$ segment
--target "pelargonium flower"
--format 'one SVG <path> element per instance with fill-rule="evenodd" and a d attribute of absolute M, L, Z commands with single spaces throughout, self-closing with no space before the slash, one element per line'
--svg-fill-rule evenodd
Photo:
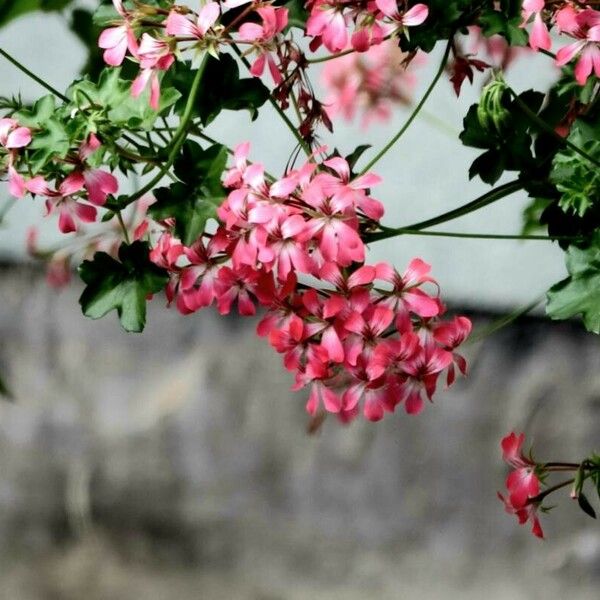
<path fill-rule="evenodd" d="M 336 52 L 343 50 L 347 47 L 349 39 L 347 27 L 349 16 L 344 14 L 346 6 L 344 2 L 337 2 L 334 0 L 316 0 L 312 6 L 311 11 L 306 23 L 306 33 L 317 40 L 317 44 L 311 44 L 312 50 L 322 42 L 329 51 Z"/>
<path fill-rule="evenodd" d="M 355 178 L 346 160 L 335 155 L 317 163 L 315 158 L 277 180 L 267 178 L 262 164 L 248 162 L 249 144 L 236 146 L 232 166 L 223 177 L 230 192 L 217 211 L 220 223 L 216 231 L 186 248 L 169 233 L 173 223 L 162 223 L 166 230 L 151 252 L 151 260 L 171 273 L 166 295 L 184 315 L 214 303 L 221 314 L 228 314 L 236 301 L 241 315 L 254 315 L 259 304 L 268 312 L 257 325 L 257 334 L 268 339 L 275 351 L 283 355 L 284 368 L 296 374 L 293 389 L 310 388 L 307 410 L 313 416 L 323 409 L 348 422 L 361 412 L 369 420 L 377 421 L 403 403 L 408 414 L 421 412 L 425 397 L 431 400 L 442 372 L 447 371 L 449 385 L 454 381 L 454 363 L 463 371 L 467 367 L 462 357 L 454 352 L 470 332 L 470 321 L 463 316 L 447 323 L 442 318 L 444 308 L 437 295 L 431 297 L 424 287 L 438 290 L 427 263 L 415 258 L 401 275 L 389 263 L 365 264 L 361 228 L 378 222 L 383 214 L 383 206 L 371 196 L 371 188 L 381 180 L 371 172 Z M 299 278 L 309 275 L 308 283 L 299 283 Z"/>
<path fill-rule="evenodd" d="M 166 21 L 166 34 L 174 36 L 184 36 L 201 40 L 217 21 L 220 14 L 220 5 L 216 2 L 209 2 L 201 8 L 195 23 L 189 20 L 189 19 L 175 10 L 171 10 Z"/>
<path fill-rule="evenodd" d="M 56 190 L 50 189 L 46 181 L 40 175 L 27 182 L 27 188 L 31 193 L 46 196 L 47 215 L 51 214 L 57 209 L 59 213 L 59 230 L 64 234 L 78 231 L 77 219 L 86 222 L 94 222 L 96 218 L 96 208 L 77 200 L 73 196 L 82 190 L 85 185 L 85 180 L 82 174 L 78 172 L 73 172 L 62 180 Z"/>
<path fill-rule="evenodd" d="M 410 105 L 411 95 L 416 83 L 416 77 L 404 62 L 407 57 L 392 39 L 370 48 L 362 54 L 352 53 L 327 62 L 322 72 L 321 80 L 327 93 L 324 103 L 328 116 L 333 119 L 339 115 L 348 121 L 353 120 L 358 113 L 362 113 L 361 126 L 365 128 L 375 121 L 385 121 L 391 118 L 394 105 Z M 414 60 L 421 61 L 420 54 Z"/>
<path fill-rule="evenodd" d="M 175 60 L 169 42 L 162 40 L 158 40 L 144 32 L 138 51 L 138 57 L 140 61 L 141 71 L 132 84 L 131 93 L 133 97 L 139 97 L 150 82 L 150 95 L 149 104 L 154 110 L 158 110 L 160 99 L 160 83 L 158 75 L 158 71 L 165 71 L 169 69 Z"/>
<path fill-rule="evenodd" d="M 1 146 L 8 150 L 20 149 L 26 146 L 30 143 L 32 138 L 30 128 L 19 126 L 18 121 L 11 118 L 2 118 L 0 121 L 0 146 Z"/>
<path fill-rule="evenodd" d="M 545 0 L 523 0 L 522 7 L 522 27 L 525 27 L 533 15 L 533 26 L 529 38 L 529 44 L 532 49 L 537 50 L 542 49 L 549 50 L 552 44 L 549 32 L 543 18 L 542 13 L 545 7 Z"/>
<path fill-rule="evenodd" d="M 131 55 L 136 57 L 138 52 L 138 44 L 132 27 L 129 21 L 128 13 L 124 8 L 121 0 L 113 0 L 113 4 L 118 13 L 123 19 L 123 24 L 103 30 L 98 40 L 98 44 L 101 49 L 104 49 L 103 58 L 106 63 L 111 66 L 119 66 L 122 64 L 128 49 Z"/>
<path fill-rule="evenodd" d="M 568 19 L 563 19 L 562 26 L 565 33 L 578 40 L 560 49 L 556 56 L 556 64 L 561 67 L 572 61 L 576 57 L 578 57 L 575 69 L 575 79 L 581 85 L 585 85 L 593 70 L 596 76 L 600 78 L 600 12 L 592 9 L 586 9 L 573 16 L 571 12 Z"/>
<path fill-rule="evenodd" d="M 91 203 L 102 207 L 106 203 L 107 195 L 117 194 L 119 187 L 117 179 L 110 173 L 102 169 L 91 168 L 84 164 L 86 160 L 101 147 L 101 142 L 93 132 L 87 140 L 80 145 L 79 151 L 79 155 L 82 165 L 82 174 L 84 178 L 84 186 L 88 194 L 88 198 Z"/>
<path fill-rule="evenodd" d="M 273 57 L 272 52 L 275 48 L 273 41 L 276 36 L 284 30 L 288 23 L 288 8 L 274 8 L 269 5 L 256 10 L 262 20 L 262 24 L 246 22 L 241 25 L 238 32 L 240 40 L 252 43 L 253 47 L 258 54 L 250 69 L 252 75 L 260 77 L 264 71 L 267 64 L 275 85 L 279 85 L 283 79 L 281 74 Z"/>
<path fill-rule="evenodd" d="M 537 514 L 537 503 L 532 501 L 540 492 L 540 481 L 536 472 L 536 463 L 524 455 L 522 448 L 524 441 L 524 434 L 518 435 L 512 432 L 501 440 L 501 447 L 504 461 L 513 468 L 506 480 L 506 487 L 509 494 L 505 497 L 498 492 L 499 498 L 504 502 L 506 510 L 509 514 L 515 514 L 522 525 L 530 519 L 532 523 L 532 533 L 541 539 L 543 535 Z"/>
<path fill-rule="evenodd" d="M 427 19 L 429 12 L 427 5 L 420 3 L 416 4 L 404 12 L 400 12 L 398 8 L 398 4 L 397 0 L 375 0 L 376 6 L 384 15 L 390 19 L 394 26 L 394 31 L 400 33 L 405 32 L 407 28 L 420 25 Z"/>

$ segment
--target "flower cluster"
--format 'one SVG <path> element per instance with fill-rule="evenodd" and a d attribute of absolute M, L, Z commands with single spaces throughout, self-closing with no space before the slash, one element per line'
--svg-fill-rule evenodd
<path fill-rule="evenodd" d="M 534 500 L 540 493 L 541 482 L 536 471 L 536 463 L 524 455 L 522 448 L 524 441 L 524 434 L 517 435 L 513 432 L 501 440 L 503 459 L 512 469 L 506 480 L 507 496 L 498 493 L 498 497 L 504 502 L 507 513 L 516 515 L 520 524 L 524 524 L 530 520 L 532 524 L 532 532 L 536 537 L 543 538 L 543 533 L 537 513 L 540 504 Z"/>
<path fill-rule="evenodd" d="M 90 166 L 87 161 L 102 145 L 97 136 L 93 133 L 61 161 L 61 171 L 53 174 L 54 186 L 42 175 L 30 177 L 18 170 L 17 161 L 20 157 L 23 169 L 27 168 L 27 162 L 17 151 L 28 146 L 32 139 L 31 129 L 24 127 L 20 127 L 15 119 L 0 119 L 0 145 L 8 151 L 8 165 L 9 191 L 15 198 L 22 198 L 26 192 L 44 197 L 47 216 L 57 211 L 59 215 L 58 223 L 60 232 L 67 233 L 77 231 L 79 222 L 95 222 L 97 215 L 96 207 L 105 205 L 108 195 L 118 193 L 118 180 L 108 171 Z"/>
<path fill-rule="evenodd" d="M 384 207 L 369 192 L 381 179 L 371 172 L 354 178 L 347 161 L 337 155 L 319 163 L 312 160 L 276 181 L 266 175 L 262 165 L 248 162 L 249 143 L 236 147 L 233 166 L 226 174 L 224 183 L 232 190 L 217 212 L 221 223 L 216 232 L 186 248 L 168 232 L 163 233 L 151 253 L 151 260 L 172 274 L 166 293 L 184 315 L 215 303 L 221 315 L 229 313 L 235 301 L 241 315 L 254 315 L 258 304 L 268 311 L 258 325 L 257 334 L 267 338 L 275 350 L 284 355 L 284 366 L 295 374 L 294 389 L 311 386 L 307 409 L 313 416 L 323 407 L 347 422 L 358 414 L 360 405 L 365 418 L 376 421 L 402 403 L 409 414 L 421 412 L 425 398 L 432 399 L 440 373 L 446 372 L 448 385 L 455 380 L 455 366 L 465 374 L 466 362 L 455 350 L 469 335 L 472 323 L 465 317 L 441 320 L 445 309 L 437 294 L 428 294 L 422 287 L 428 285 L 438 290 L 427 263 L 415 258 L 403 274 L 386 263 L 366 264 L 362 232 L 378 223 Z"/>
<path fill-rule="evenodd" d="M 363 52 L 380 43 L 387 37 L 405 32 L 407 28 L 420 25 L 428 18 L 428 7 L 420 2 L 409 9 L 400 9 L 396 0 L 375 0 L 375 2 L 366 2 L 362 0 L 312 0 L 306 4 L 310 10 L 310 15 L 306 25 L 306 33 L 312 37 L 311 49 L 314 50 L 323 44 L 331 53 L 345 50 L 349 45 L 356 51 Z M 354 33 L 349 33 L 352 27 Z"/>
<path fill-rule="evenodd" d="M 322 72 L 322 81 L 327 93 L 324 103 L 329 116 L 333 119 L 340 115 L 350 122 L 360 110 L 362 114 L 362 126 L 366 128 L 374 121 L 386 121 L 391 117 L 393 108 L 397 105 L 409 105 L 411 101 L 411 93 L 416 83 L 416 76 L 403 62 L 410 57 L 401 51 L 393 40 L 387 40 L 379 45 L 373 46 L 364 53 L 351 53 L 327 62 Z M 410 63 L 414 65 L 422 61 L 418 57 Z"/>
<path fill-rule="evenodd" d="M 575 72 L 575 78 L 580 85 L 584 85 L 593 71 L 600 78 L 600 12 L 590 7 L 582 8 L 580 2 L 547 2 L 543 0 L 524 0 L 522 5 L 523 27 L 532 22 L 529 40 L 530 47 L 536 50 L 550 51 L 552 43 L 548 25 L 555 25 L 559 34 L 563 34 L 575 40 L 568 45 L 560 48 L 556 55 L 556 65 L 561 67 L 576 59 Z"/>
<path fill-rule="evenodd" d="M 288 23 L 288 9 L 252 3 L 226 27 L 220 23 L 221 12 L 233 9 L 250 2 L 207 2 L 197 14 L 186 6 L 174 4 L 170 10 L 160 9 L 140 4 L 128 11 L 121 0 L 112 0 L 119 17 L 112 26 L 101 33 L 98 44 L 104 51 L 104 59 L 107 65 L 120 66 L 128 53 L 140 64 L 140 71 L 132 85 L 132 95 L 137 98 L 150 86 L 149 103 L 157 111 L 160 103 L 160 73 L 168 71 L 182 51 L 192 50 L 197 53 L 207 52 L 217 57 L 221 47 L 235 42 L 249 46 L 244 55 L 256 55 L 250 71 L 255 76 L 262 76 L 266 65 L 275 83 L 279 84 L 283 79 L 275 57 L 278 47 L 276 40 Z M 138 40 L 138 32 L 142 27 L 150 27 L 151 31 L 144 31 Z M 231 36 L 234 25 L 238 26 L 235 41 Z M 261 20 L 260 24 L 250 19 L 251 15 Z"/>

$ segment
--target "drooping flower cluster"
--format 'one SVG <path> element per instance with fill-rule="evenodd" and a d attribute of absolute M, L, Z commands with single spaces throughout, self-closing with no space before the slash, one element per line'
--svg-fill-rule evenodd
<path fill-rule="evenodd" d="M 536 463 L 524 455 L 522 448 L 524 441 L 524 434 L 517 435 L 513 432 L 502 439 L 501 444 L 503 459 L 512 469 L 506 480 L 507 496 L 498 493 L 498 497 L 504 502 L 507 513 L 516 515 L 520 525 L 530 521 L 532 525 L 531 531 L 536 537 L 543 538 L 543 533 L 537 513 L 540 504 L 534 500 L 540 492 L 540 480 L 536 471 Z"/>
<path fill-rule="evenodd" d="M 549 30 L 549 25 L 555 25 L 558 32 L 576 40 L 566 46 L 561 47 L 556 54 L 556 65 L 561 67 L 576 60 L 575 71 L 575 78 L 580 85 L 584 85 L 593 71 L 600 78 L 600 12 L 590 6 L 586 7 L 585 3 L 568 1 L 560 2 L 547 2 L 543 0 L 524 0 L 522 5 L 523 27 L 532 23 L 529 38 L 529 45 L 535 50 L 542 50 L 549 51 L 553 45 Z"/>
<path fill-rule="evenodd" d="M 425 398 L 432 399 L 440 373 L 446 372 L 448 385 L 455 380 L 455 364 L 463 374 L 466 370 L 464 358 L 455 352 L 471 331 L 470 321 L 462 316 L 446 322 L 441 318 L 445 310 L 439 296 L 423 290 L 426 285 L 438 290 L 427 263 L 415 258 L 402 274 L 386 263 L 366 264 L 362 232 L 377 223 L 383 214 L 383 207 L 369 192 L 381 179 L 372 172 L 353 178 L 349 165 L 342 157 L 331 157 L 319 163 L 310 161 L 276 181 L 266 175 L 262 165 L 248 163 L 249 144 L 242 144 L 235 149 L 234 165 L 226 174 L 224 183 L 232 190 L 217 212 L 222 223 L 215 232 L 187 247 L 165 231 L 151 253 L 151 260 L 172 274 L 166 293 L 184 315 L 215 303 L 221 315 L 229 313 L 236 301 L 240 315 L 254 315 L 258 304 L 268 311 L 256 329 L 284 358 L 284 366 L 295 374 L 295 389 L 311 386 L 307 409 L 313 415 L 322 407 L 348 421 L 361 410 L 367 419 L 378 420 L 403 402 L 406 412 L 417 415 L 423 408 Z"/>
<path fill-rule="evenodd" d="M 395 41 L 389 40 L 373 47 L 364 53 L 352 53 L 327 62 L 322 72 L 322 81 L 327 93 L 324 103 L 329 116 L 333 119 L 340 115 L 349 121 L 355 118 L 357 111 L 362 113 L 362 126 L 366 127 L 374 121 L 386 121 L 391 117 L 393 108 L 397 105 L 409 105 L 411 101 L 411 93 L 416 83 L 415 75 L 404 62 L 409 57 L 399 49 Z M 411 61 L 411 66 L 421 62 L 418 58 Z"/>

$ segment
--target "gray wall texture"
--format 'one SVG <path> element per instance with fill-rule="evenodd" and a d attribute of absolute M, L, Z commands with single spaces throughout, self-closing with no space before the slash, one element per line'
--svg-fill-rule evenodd
<path fill-rule="evenodd" d="M 306 435 L 305 395 L 288 391 L 291 381 L 266 343 L 254 336 L 252 320 L 222 319 L 209 310 L 186 319 L 163 308 L 160 296 L 152 303 L 147 331 L 141 336 L 125 335 L 113 316 L 98 322 L 86 321 L 77 310 L 78 285 L 55 295 L 34 271 L 10 269 L 0 272 L 1 367 L 9 373 L 18 401 L 0 406 L 0 598 L 35 600 L 209 598 L 257 599 L 459 598 L 528 599 L 597 598 L 600 570 L 600 531 L 564 494 L 550 516 L 542 517 L 548 540 L 540 543 L 505 513 L 496 495 L 507 473 L 500 459 L 499 440 L 509 429 L 526 430 L 540 460 L 576 460 L 598 445 L 600 402 L 600 354 L 596 339 L 572 324 L 525 320 L 468 349 L 472 375 L 449 390 L 442 390 L 419 417 L 408 417 L 401 411 L 378 424 L 358 422 L 347 428 L 329 418 L 317 436 Z"/>

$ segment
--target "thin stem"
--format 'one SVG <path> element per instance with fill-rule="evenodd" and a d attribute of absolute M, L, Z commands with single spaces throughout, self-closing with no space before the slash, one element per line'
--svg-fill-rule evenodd
<path fill-rule="evenodd" d="M 521 189 L 524 185 L 518 180 L 516 180 L 497 187 L 489 191 L 472 201 L 462 206 L 429 219 L 412 224 L 405 227 L 395 228 L 382 227 L 383 231 L 373 233 L 366 236 L 366 241 L 371 242 L 389 238 L 401 235 L 406 230 L 422 230 L 458 218 L 487 206 Z"/>
<path fill-rule="evenodd" d="M 201 80 L 208 60 L 208 53 L 204 58 L 200 66 L 195 75 L 181 120 L 172 140 L 173 145 L 169 154 L 168 159 L 158 173 L 143 187 L 127 199 L 127 204 L 134 202 L 145 194 L 153 189 L 170 169 L 174 163 L 179 151 L 186 139 L 187 129 L 192 118 L 194 106 L 199 89 Z"/>
<path fill-rule="evenodd" d="M 552 136 L 563 145 L 566 146 L 596 166 L 600 168 L 600 161 L 596 159 L 585 151 L 556 132 L 554 128 L 549 125 L 527 106 L 519 97 L 514 90 L 508 87 L 509 93 L 513 96 L 518 107 L 538 128 Z"/>
<path fill-rule="evenodd" d="M 417 116 L 426 102 L 436 85 L 444 71 L 447 63 L 452 44 L 452 35 L 447 44 L 441 61 L 438 69 L 431 83 L 423 96 L 403 126 L 372 160 L 363 168 L 360 174 L 364 174 L 376 164 L 395 144 L 401 137 L 409 127 Z"/>
<path fill-rule="evenodd" d="M 526 504 L 532 504 L 541 502 L 544 498 L 555 491 L 556 491 L 571 484 L 575 481 L 574 478 L 571 478 L 553 486 L 547 489 L 536 496 L 528 499 Z"/>
<path fill-rule="evenodd" d="M 297 129 L 287 115 L 281 108 L 271 94 L 269 96 L 269 101 L 294 136 L 300 146 L 308 157 L 312 156 L 310 148 L 302 137 Z M 231 47 L 246 67 L 250 70 L 251 66 L 249 62 L 234 42 Z"/>
<path fill-rule="evenodd" d="M 128 231 L 123 219 L 121 211 L 120 210 L 116 212 L 117 218 L 118 220 L 124 235 L 125 242 L 126 242 L 129 246 L 130 242 Z"/>
<path fill-rule="evenodd" d="M 424 231 L 416 229 L 404 228 L 397 235 L 410 235 L 431 236 L 457 238 L 474 239 L 516 240 L 527 241 L 544 241 L 567 240 L 577 240 L 582 238 L 579 236 L 561 236 L 553 237 L 542 235 L 524 235 L 473 233 L 454 232 L 444 231 Z"/>
<path fill-rule="evenodd" d="M 477 332 L 466 340 L 465 345 L 470 345 L 483 340 L 512 323 L 520 317 L 525 315 L 535 308 L 543 301 L 544 297 L 541 297 L 536 299 L 532 302 L 524 306 L 519 307 L 514 311 L 494 321 L 488 326 Z"/>
<path fill-rule="evenodd" d="M 0 48 L 0 54 L 26 75 L 57 97 L 65 102 L 70 102 L 69 98 L 64 95 L 55 88 L 27 68 L 2 48 Z"/>
<path fill-rule="evenodd" d="M 356 52 L 356 50 L 352 48 L 340 52 L 315 58 L 307 58 L 306 62 L 310 64 L 314 64 L 326 62 Z"/>

